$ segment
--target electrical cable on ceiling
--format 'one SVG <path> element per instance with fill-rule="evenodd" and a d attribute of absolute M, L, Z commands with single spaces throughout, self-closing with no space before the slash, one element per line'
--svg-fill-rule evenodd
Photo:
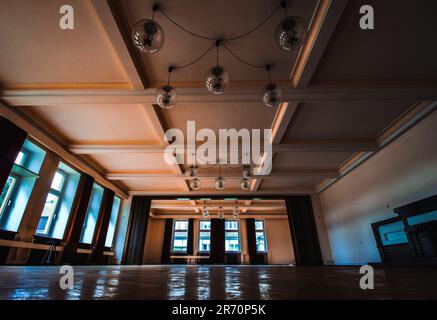
<path fill-rule="evenodd" d="M 245 32 L 239 35 L 227 38 L 223 38 L 222 41 L 231 41 L 235 40 L 240 39 L 252 33 L 257 30 L 270 20 L 273 16 L 282 6 L 283 5 L 278 5 L 263 21 L 248 31 Z M 172 23 L 180 29 L 189 34 L 195 37 L 206 40 L 216 40 L 216 37 L 212 37 L 199 34 L 189 30 L 178 23 L 173 19 L 160 7 L 158 7 L 158 9 L 163 15 L 165 17 Z"/>

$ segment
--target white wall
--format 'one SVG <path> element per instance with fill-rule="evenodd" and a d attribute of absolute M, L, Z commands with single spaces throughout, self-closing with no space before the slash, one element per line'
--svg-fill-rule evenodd
<path fill-rule="evenodd" d="M 435 111 L 392 143 L 369 159 L 363 164 L 320 194 L 320 202 L 329 236 L 333 258 L 336 264 L 361 264 L 380 261 L 370 224 L 377 221 L 396 216 L 392 209 L 437 193 L 437 112 Z"/>
<path fill-rule="evenodd" d="M 268 260 L 269 264 L 288 264 L 295 263 L 295 260 L 291 236 L 288 219 L 265 219 L 265 228 L 267 240 L 268 254 Z"/>

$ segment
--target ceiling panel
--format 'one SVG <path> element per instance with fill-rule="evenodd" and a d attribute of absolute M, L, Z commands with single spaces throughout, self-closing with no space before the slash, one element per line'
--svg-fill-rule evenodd
<path fill-rule="evenodd" d="M 71 142 L 115 142 L 119 141 L 138 142 L 151 142 L 158 143 L 163 140 L 163 137 L 159 137 L 155 131 L 143 105 L 108 105 L 104 104 L 94 105 L 83 105 L 68 105 L 46 106 L 20 108 L 21 110 L 25 109 L 29 109 L 39 118 L 43 119 L 47 122 Z"/>
<path fill-rule="evenodd" d="M 308 168 L 322 168 L 329 169 L 336 168 L 353 155 L 353 152 L 290 152 L 276 155 L 273 161 L 273 166 L 275 169 Z"/>
<path fill-rule="evenodd" d="M 165 110 L 163 113 L 170 128 L 180 128 L 186 136 L 187 121 L 195 121 L 196 131 L 205 128 L 213 129 L 217 134 L 219 129 L 229 129 L 234 128 L 238 130 L 244 128 L 269 129 L 272 123 L 277 110 L 269 108 L 261 103 L 253 103 L 241 102 L 239 103 L 184 104 L 182 103 L 169 110 Z"/>
<path fill-rule="evenodd" d="M 319 66 L 314 81 L 357 79 L 437 79 L 437 65 L 434 61 L 437 54 L 437 42 L 433 41 L 437 27 L 437 21 L 434 16 L 437 11 L 437 2 L 426 0 L 409 1 L 389 0 L 369 0 L 364 3 L 360 0 L 351 0 L 346 8 Z M 361 30 L 359 23 L 360 16 L 359 9 L 363 4 L 372 5 L 375 13 L 375 30 Z"/>
<path fill-rule="evenodd" d="M 345 101 L 341 102 L 307 103 L 300 105 L 299 110 L 288 129 L 282 141 L 287 142 L 300 139 L 365 139 L 374 138 L 382 131 L 412 106 L 414 102 L 402 101 L 386 101 L 382 102 L 374 101 Z"/>
<path fill-rule="evenodd" d="M 89 1 L 73 0 L 67 2 L 63 0 L 1 0 L 0 5 L 0 40 L 3 45 L 0 51 L 0 81 L 7 84 L 26 83 L 79 83 L 102 82 L 128 82 L 127 77 L 93 9 Z M 59 13 L 61 5 L 70 4 L 74 10 L 74 30 L 62 30 L 59 26 L 59 21 L 61 17 Z"/>
<path fill-rule="evenodd" d="M 126 153 L 111 153 L 109 154 L 97 154 L 90 156 L 93 160 L 100 164 L 107 172 L 115 172 L 142 171 L 154 170 L 159 171 L 168 171 L 176 173 L 174 167 L 170 166 L 165 162 L 162 154 Z"/>

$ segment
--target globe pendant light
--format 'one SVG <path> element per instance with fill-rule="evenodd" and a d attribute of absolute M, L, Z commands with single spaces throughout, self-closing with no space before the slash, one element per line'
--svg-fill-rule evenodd
<path fill-rule="evenodd" d="M 239 218 L 240 210 L 238 207 L 238 204 L 236 200 L 236 203 L 232 213 L 232 217 L 235 219 L 238 219 Z"/>
<path fill-rule="evenodd" d="M 209 212 L 206 206 L 206 202 L 204 200 L 204 205 L 202 211 L 202 215 L 205 219 L 206 218 L 209 216 Z"/>
<path fill-rule="evenodd" d="M 159 87 L 155 93 L 155 101 L 161 108 L 165 109 L 169 109 L 173 107 L 176 103 L 177 101 L 177 92 L 175 88 L 170 85 L 170 77 L 172 72 L 174 68 L 173 66 L 170 66 L 168 70 L 168 80 L 167 85 L 166 85 Z"/>
<path fill-rule="evenodd" d="M 208 70 L 205 82 L 206 87 L 208 91 L 212 93 L 217 95 L 222 94 L 226 91 L 229 85 L 230 81 L 230 75 L 223 67 L 219 65 L 219 48 L 221 43 L 220 39 L 216 41 L 217 53 L 217 64 L 213 67 Z"/>
<path fill-rule="evenodd" d="M 219 174 L 218 178 L 216 178 L 215 182 L 215 186 L 217 190 L 222 190 L 224 189 L 226 185 L 226 181 L 221 175 L 221 167 L 219 164 Z"/>
<path fill-rule="evenodd" d="M 241 189 L 245 191 L 249 190 L 250 185 L 249 183 L 249 179 L 247 178 L 243 178 L 241 181 L 240 185 Z"/>
<path fill-rule="evenodd" d="M 200 178 L 196 177 L 191 180 L 190 180 L 189 184 L 191 189 L 195 191 L 199 190 L 201 186 Z"/>
<path fill-rule="evenodd" d="M 271 82 L 270 70 L 270 66 L 268 65 L 267 64 L 266 68 L 268 75 L 269 83 L 263 87 L 262 94 L 262 101 L 266 106 L 271 107 L 279 107 L 283 101 L 283 97 L 282 92 L 278 87 L 276 84 Z"/>
<path fill-rule="evenodd" d="M 225 216 L 224 212 L 223 207 L 219 207 L 218 216 L 219 219 L 224 219 L 225 217 Z"/>
<path fill-rule="evenodd" d="M 153 10 L 152 19 L 145 19 L 141 20 L 134 25 L 132 32 L 132 39 L 136 48 L 142 52 L 148 54 L 152 54 L 157 52 L 163 47 L 165 37 L 164 32 L 160 25 L 153 20 L 154 14 L 159 8 L 157 5 L 154 5 L 152 9 Z"/>
<path fill-rule="evenodd" d="M 251 177 L 252 173 L 251 166 L 249 165 L 243 165 L 243 173 L 242 171 L 243 178 L 247 179 Z"/>
<path fill-rule="evenodd" d="M 276 28 L 275 37 L 276 42 L 282 50 L 289 51 L 295 50 L 301 46 L 305 38 L 307 31 L 306 25 L 303 20 L 299 17 L 293 16 L 289 16 L 282 20 Z"/>

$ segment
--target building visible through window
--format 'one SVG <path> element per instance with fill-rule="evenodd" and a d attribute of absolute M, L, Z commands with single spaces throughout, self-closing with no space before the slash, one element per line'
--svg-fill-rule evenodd
<path fill-rule="evenodd" d="M 256 246 L 257 252 L 262 253 L 268 252 L 267 251 L 267 245 L 266 241 L 265 230 L 264 221 L 260 220 L 256 220 L 255 223 L 255 228 Z"/>
<path fill-rule="evenodd" d="M 228 252 L 240 252 L 240 244 L 239 225 L 239 221 L 233 220 L 229 221 L 225 221 L 225 251 Z"/>
<path fill-rule="evenodd" d="M 211 221 L 200 220 L 199 223 L 198 251 L 201 252 L 209 252 L 210 250 L 210 239 Z"/>
<path fill-rule="evenodd" d="M 173 231 L 172 252 L 179 253 L 183 253 L 187 252 L 188 232 L 188 227 L 189 225 L 188 220 L 174 220 Z"/>

